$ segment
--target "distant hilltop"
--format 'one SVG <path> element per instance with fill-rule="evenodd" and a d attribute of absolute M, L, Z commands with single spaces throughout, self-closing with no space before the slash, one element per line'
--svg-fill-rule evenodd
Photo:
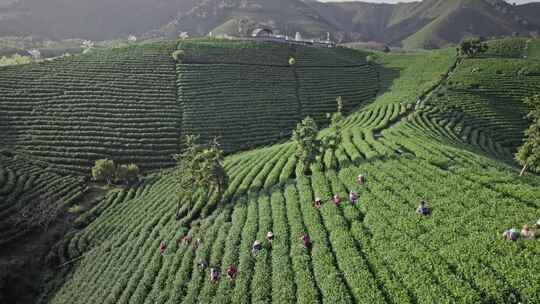
<path fill-rule="evenodd" d="M 298 31 L 306 41 L 326 41 L 328 32 L 335 43 L 352 42 L 375 42 L 393 46 L 412 48 L 436 48 L 459 41 L 468 36 L 498 37 L 505 36 L 538 36 L 540 29 L 540 3 L 516 5 L 500 0 L 426 0 L 419 2 L 392 4 L 379 4 L 360 2 L 325 3 L 316 1 L 284 0 L 265 1 L 261 0 L 163 0 L 156 4 L 151 1 L 129 0 L 94 1 L 86 0 L 74 0 L 67 4 L 60 0 L 51 0 L 46 3 L 36 0 L 0 1 L 0 36 L 19 36 L 36 35 L 52 39 L 80 38 L 95 40 L 105 40 L 123 37 L 133 34 L 139 37 L 178 37 L 182 32 L 192 36 L 219 36 L 250 37 L 255 29 L 268 28 L 276 35 L 294 37 Z"/>

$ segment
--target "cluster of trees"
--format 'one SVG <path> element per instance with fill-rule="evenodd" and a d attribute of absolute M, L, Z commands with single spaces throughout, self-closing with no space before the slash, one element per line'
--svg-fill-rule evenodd
<path fill-rule="evenodd" d="M 139 177 L 140 171 L 139 167 L 135 164 L 130 164 L 116 165 L 113 160 L 105 159 L 101 159 L 96 161 L 93 167 L 91 172 L 93 180 L 97 182 L 104 182 L 110 185 L 114 182 L 115 183 L 123 183 L 130 184 L 138 181 Z"/>
<path fill-rule="evenodd" d="M 18 54 L 15 54 L 10 57 L 8 57 L 4 56 L 0 57 L 0 66 L 6 66 L 11 65 L 24 64 L 32 62 L 32 58 L 29 56 L 22 56 Z"/>
<path fill-rule="evenodd" d="M 520 175 L 523 175 L 528 170 L 532 172 L 540 173 L 540 95 L 536 95 L 532 97 L 525 98 L 524 102 L 532 109 L 527 116 L 532 122 L 528 129 L 525 132 L 525 137 L 524 144 L 519 149 L 515 156 L 517 161 L 523 166 Z"/>
<path fill-rule="evenodd" d="M 488 46 L 486 42 L 482 41 L 484 40 L 480 38 L 469 38 L 471 39 L 466 39 L 461 42 L 457 49 L 458 53 L 459 56 L 464 57 L 473 58 L 477 56 L 482 53 L 484 53 L 488 50 Z"/>
<path fill-rule="evenodd" d="M 186 53 L 182 50 L 177 50 L 173 52 L 172 55 L 173 58 L 176 62 L 181 63 L 184 58 L 185 54 Z"/>
<path fill-rule="evenodd" d="M 221 199 L 225 190 L 228 186 L 229 181 L 229 177 L 224 167 L 224 153 L 216 139 L 205 145 L 198 143 L 199 136 L 187 135 L 185 139 L 185 148 L 182 153 L 173 156 L 177 163 L 174 173 L 177 186 L 177 193 L 178 199 L 176 211 L 176 218 L 180 219 L 180 207 L 183 201 L 191 207 L 193 195 L 199 191 L 204 195 L 204 199 L 207 199 L 210 192 L 215 189 L 219 199 Z"/>
<path fill-rule="evenodd" d="M 321 158 L 328 150 L 334 159 L 334 152 L 340 144 L 342 140 L 342 132 L 341 123 L 343 119 L 343 99 L 339 96 L 336 100 L 337 106 L 337 110 L 333 115 L 327 114 L 330 119 L 329 131 L 325 136 L 318 140 L 318 128 L 316 123 L 311 117 L 307 117 L 299 123 L 293 132 L 292 139 L 296 144 L 296 150 L 295 154 L 300 164 L 302 173 L 309 176 L 310 172 L 310 165 L 316 161 L 320 161 Z M 330 162 L 335 166 L 335 161 Z"/>

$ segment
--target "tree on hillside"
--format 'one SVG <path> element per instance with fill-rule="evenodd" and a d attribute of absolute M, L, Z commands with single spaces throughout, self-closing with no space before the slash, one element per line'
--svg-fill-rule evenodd
<path fill-rule="evenodd" d="M 458 53 L 459 56 L 464 57 L 473 58 L 482 53 L 486 52 L 488 49 L 488 44 L 483 41 L 479 38 L 472 38 L 464 40 L 463 40 L 460 44 L 457 49 Z"/>
<path fill-rule="evenodd" d="M 94 166 L 92 169 L 92 176 L 95 181 L 100 182 L 106 182 L 109 186 L 112 182 L 115 174 L 116 168 L 114 161 L 107 159 L 101 159 L 96 161 Z"/>
<path fill-rule="evenodd" d="M 207 145 L 201 145 L 197 143 L 199 136 L 188 135 L 186 137 L 185 148 L 182 153 L 174 156 L 174 158 L 177 162 L 177 166 L 174 172 L 177 186 L 176 190 L 178 198 L 176 210 L 176 215 L 177 221 L 180 217 L 180 208 L 182 200 L 191 206 L 193 195 L 200 189 L 206 196 L 213 187 L 217 192 L 220 198 L 228 185 L 229 179 L 224 167 L 224 153 L 216 139 Z"/>
<path fill-rule="evenodd" d="M 115 178 L 116 182 L 121 183 L 125 183 L 129 184 L 137 181 L 140 171 L 137 165 L 135 164 L 130 164 L 128 165 L 121 165 L 117 166 L 115 173 Z"/>
<path fill-rule="evenodd" d="M 219 193 L 221 194 L 228 188 L 230 179 L 225 169 L 224 164 L 224 152 L 221 148 L 219 142 L 215 138 L 211 147 L 212 147 L 214 155 L 212 159 L 213 164 L 211 174 L 211 181 L 217 188 Z"/>
<path fill-rule="evenodd" d="M 224 167 L 224 153 L 221 149 L 217 139 L 215 139 L 197 155 L 198 171 L 196 175 L 196 179 L 199 185 L 208 188 L 208 186 L 216 189 L 219 195 L 221 195 L 228 185 L 229 179 Z"/>
<path fill-rule="evenodd" d="M 524 144 L 519 149 L 515 156 L 517 161 L 523 166 L 521 171 L 520 176 L 524 175 L 527 170 L 534 172 L 540 172 L 540 95 L 536 95 L 530 98 L 525 98 L 524 102 L 532 109 L 527 116 L 532 122 L 529 128 L 525 132 Z"/>
<path fill-rule="evenodd" d="M 308 116 L 298 124 L 296 128 L 293 132 L 292 139 L 296 144 L 296 152 L 295 154 L 301 165 L 302 172 L 305 174 L 309 174 L 310 166 L 316 159 L 319 151 L 320 143 L 317 139 L 318 129 L 316 122 L 312 118 Z"/>
<path fill-rule="evenodd" d="M 118 165 L 115 172 L 115 182 L 117 183 L 126 181 L 127 177 L 128 166 L 126 165 Z"/>
<path fill-rule="evenodd" d="M 331 119 L 331 124 L 332 126 L 336 126 L 341 123 L 341 122 L 343 118 L 343 100 L 341 96 L 338 96 L 336 99 L 336 104 L 337 108 L 336 112 L 332 114 Z"/>
<path fill-rule="evenodd" d="M 174 172 L 176 183 L 177 205 L 175 214 L 178 221 L 179 217 L 180 207 L 183 197 L 190 197 L 189 194 L 195 191 L 195 175 L 193 167 L 196 155 L 200 149 L 200 146 L 196 143 L 199 137 L 191 135 L 187 135 L 186 138 L 184 150 L 179 154 L 174 155 L 173 157 L 177 162 L 176 169 Z"/>
<path fill-rule="evenodd" d="M 322 156 L 326 151 L 330 151 L 332 158 L 330 167 L 335 169 L 335 160 L 334 151 L 338 148 L 342 141 L 342 135 L 341 124 L 343 117 L 342 111 L 343 109 L 343 100 L 341 96 L 336 99 L 337 107 L 337 111 L 331 115 L 331 122 L 329 128 L 329 133 L 322 138 L 319 152 Z M 327 115 L 330 116 L 330 114 Z"/>
<path fill-rule="evenodd" d="M 173 58 L 176 62 L 181 63 L 184 58 L 185 54 L 183 50 L 177 50 L 173 52 L 172 55 Z"/>
<path fill-rule="evenodd" d="M 138 166 L 137 165 L 132 163 L 132 164 L 127 165 L 126 180 L 129 183 L 137 182 L 139 179 L 140 170 Z"/>

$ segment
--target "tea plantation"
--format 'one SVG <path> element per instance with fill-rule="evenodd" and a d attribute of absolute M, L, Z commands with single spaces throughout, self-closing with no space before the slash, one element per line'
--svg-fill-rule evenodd
<path fill-rule="evenodd" d="M 489 44 L 492 53 L 498 52 L 495 57 L 463 60 L 453 72 L 437 90 L 434 97 L 429 100 L 428 104 L 443 108 L 443 113 L 434 112 L 429 115 L 463 140 L 479 147 L 486 152 L 503 159 L 511 159 L 516 147 L 522 144 L 521 135 L 529 122 L 525 118 L 527 110 L 522 101 L 525 97 L 540 93 L 540 61 L 534 58 L 534 46 L 538 41 L 529 41 L 530 50 L 526 49 L 525 40 L 513 38 L 495 42 Z M 523 47 L 519 53 L 529 51 L 533 54 L 529 60 L 526 56 L 516 56 L 515 44 Z"/>
<path fill-rule="evenodd" d="M 25 233 L 9 225 L 8 216 L 44 193 L 54 192 L 56 202 L 70 206 L 78 202 L 85 181 L 80 178 L 96 158 L 109 157 L 122 162 L 133 161 L 143 166 L 145 176 L 138 184 L 113 190 L 75 220 L 74 227 L 50 252 L 47 260 L 54 265 L 41 298 L 42 303 L 461 303 L 540 303 L 540 239 L 523 239 L 513 242 L 502 240 L 502 231 L 525 224 L 533 226 L 540 216 L 540 177 L 531 174 L 521 177 L 512 158 L 526 127 L 524 97 L 540 94 L 539 43 L 535 39 L 515 46 L 515 40 L 496 41 L 492 52 L 475 59 L 457 59 L 454 49 L 400 54 L 372 53 L 368 64 L 365 53 L 346 49 L 322 49 L 285 44 L 197 39 L 171 43 L 158 43 L 87 54 L 40 64 L 1 69 L 0 124 L 5 150 L 0 159 L 0 242 Z M 206 140 L 218 136 L 228 153 L 224 164 L 230 180 L 222 201 L 215 193 L 192 192 L 193 204 L 183 204 L 176 220 L 176 181 L 171 171 L 172 155 L 182 149 L 181 135 L 197 134 Z M 343 122 L 343 140 L 333 152 L 338 164 L 332 167 L 330 154 L 311 165 L 312 175 L 302 175 L 290 134 L 298 121 L 310 114 L 322 128 L 327 122 L 326 113 L 335 111 L 337 96 L 342 96 L 347 116 Z M 250 250 L 255 240 L 264 241 L 268 231 L 274 231 L 274 241 L 254 255 Z M 209 281 L 209 269 L 198 266 L 203 260 L 223 273 L 218 282 Z M 431 215 L 423 217 L 414 211 L 422 199 L 430 203 Z M 234 281 L 226 278 L 226 269 L 233 264 L 239 270 Z M 198 246 L 179 242 L 187 234 L 202 241 Z M 313 245 L 306 251 L 298 237 L 308 233 Z M 353 204 L 346 200 L 350 191 L 358 192 L 359 200 Z M 339 205 L 330 202 L 335 193 L 344 199 Z M 319 210 L 312 205 L 317 196 L 324 202 Z M 367 178 L 362 186 L 355 180 L 360 173 Z M 515 57 L 515 48 L 528 55 Z M 160 242 L 168 245 L 161 255 Z"/>

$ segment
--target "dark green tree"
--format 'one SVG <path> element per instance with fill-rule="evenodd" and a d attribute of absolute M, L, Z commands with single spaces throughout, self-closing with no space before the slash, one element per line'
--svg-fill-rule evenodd
<path fill-rule="evenodd" d="M 319 150 L 320 155 L 324 155 L 328 150 L 331 154 L 332 158 L 330 168 L 335 168 L 336 163 L 335 158 L 335 150 L 338 148 L 342 141 L 342 132 L 341 123 L 343 119 L 343 113 L 342 115 L 343 107 L 343 100 L 341 96 L 336 99 L 337 107 L 337 111 L 331 115 L 331 122 L 329 128 L 328 133 L 322 138 L 321 143 Z M 330 114 L 327 115 L 330 116 Z"/>
<path fill-rule="evenodd" d="M 479 38 L 470 38 L 462 41 L 458 47 L 457 49 L 459 57 L 464 57 L 473 58 L 477 56 L 482 53 L 486 52 L 488 49 L 488 44 L 483 41 Z"/>
<path fill-rule="evenodd" d="M 115 175 L 116 169 L 116 165 L 115 167 L 114 161 L 107 159 L 101 159 L 96 161 L 94 166 L 92 168 L 92 177 L 95 181 L 100 182 L 105 182 L 109 185 L 111 184 Z"/>
<path fill-rule="evenodd" d="M 536 95 L 530 98 L 525 98 L 524 102 L 532 109 L 527 116 L 532 122 L 528 129 L 525 132 L 524 144 L 519 149 L 515 156 L 516 160 L 523 166 L 519 176 L 525 175 L 525 171 L 540 172 L 540 95 Z"/>
<path fill-rule="evenodd" d="M 224 153 L 216 139 L 207 145 L 201 145 L 197 143 L 199 136 L 188 135 L 186 137 L 185 148 L 182 153 L 174 156 L 177 162 L 177 166 L 174 172 L 177 184 L 176 188 L 178 199 L 176 211 L 176 217 L 178 220 L 180 216 L 179 211 L 183 199 L 190 207 L 192 203 L 191 198 L 199 189 L 206 196 L 212 190 L 216 190 L 220 199 L 223 195 L 224 191 L 228 186 L 229 178 L 224 167 Z"/>
<path fill-rule="evenodd" d="M 198 170 L 196 174 L 196 178 L 198 186 L 215 189 L 220 197 L 228 185 L 229 179 L 224 167 L 224 153 L 221 149 L 217 139 L 214 139 L 211 143 L 202 150 L 197 156 Z"/>
<path fill-rule="evenodd" d="M 132 163 L 132 164 L 127 165 L 126 180 L 128 183 L 132 183 L 138 181 L 139 177 L 140 171 L 139 167 L 135 164 Z"/>
<path fill-rule="evenodd" d="M 115 172 L 115 181 L 118 183 L 125 183 L 127 179 L 128 171 L 128 166 L 126 165 L 118 165 Z"/>
<path fill-rule="evenodd" d="M 191 197 L 194 192 L 196 187 L 196 166 L 195 159 L 201 148 L 197 143 L 199 136 L 187 135 L 185 141 L 185 147 L 182 152 L 173 156 L 177 163 L 174 175 L 176 182 L 177 205 L 175 214 L 178 221 L 180 214 L 180 208 L 183 198 L 188 198 L 184 201 L 188 201 L 191 205 Z"/>
<path fill-rule="evenodd" d="M 123 165 L 118 165 L 115 172 L 115 178 L 114 178 L 117 183 L 122 183 L 129 184 L 134 182 L 138 180 L 139 175 L 140 171 L 138 166 L 137 165 L 132 163 L 133 164 Z"/>
<path fill-rule="evenodd" d="M 312 118 L 308 116 L 298 124 L 296 128 L 293 132 L 292 139 L 296 144 L 296 150 L 295 155 L 300 163 L 302 172 L 305 174 L 309 174 L 310 167 L 312 163 L 316 160 L 319 150 L 320 143 L 318 139 L 317 140 L 318 128 L 316 122 Z"/>

